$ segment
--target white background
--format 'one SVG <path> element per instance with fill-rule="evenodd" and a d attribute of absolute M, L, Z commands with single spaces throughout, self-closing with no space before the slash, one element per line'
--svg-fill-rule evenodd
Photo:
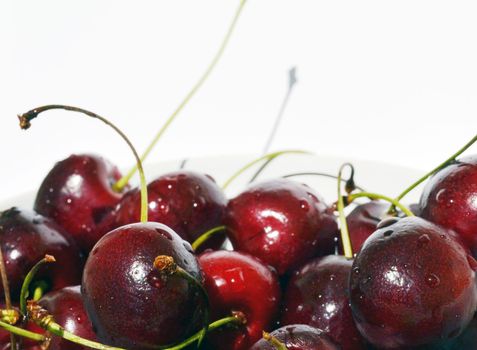
<path fill-rule="evenodd" d="M 248 0 L 236 31 L 222 60 L 210 78 L 168 131 L 147 162 L 203 155 L 261 153 L 286 90 L 288 69 L 296 64 L 299 80 L 271 149 L 300 148 L 322 154 L 383 161 L 427 170 L 451 154 L 477 132 L 477 1 L 382 1 Z M 54 103 L 77 105 L 107 116 L 127 133 L 141 153 L 152 137 L 204 70 L 220 43 L 238 4 L 237 0 L 120 1 L 2 0 L 0 6 L 0 143 L 1 151 L 0 196 L 6 197 L 35 188 L 54 163 L 72 153 L 98 152 L 124 168 L 132 164 L 132 156 L 117 135 L 98 122 L 63 112 L 44 114 L 27 133 L 19 130 L 15 115 L 40 105 Z"/>

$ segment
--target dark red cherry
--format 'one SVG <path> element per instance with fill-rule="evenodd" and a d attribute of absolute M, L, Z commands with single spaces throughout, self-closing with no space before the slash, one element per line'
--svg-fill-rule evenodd
<path fill-rule="evenodd" d="M 229 237 L 235 249 L 249 253 L 275 268 L 281 275 L 296 268 L 311 258 L 320 255 L 328 254 L 334 251 L 334 240 L 337 230 L 335 219 L 330 210 L 319 196 L 310 188 L 306 185 L 283 179 L 276 179 L 252 185 L 228 203 L 225 221 Z"/>
<path fill-rule="evenodd" d="M 45 178 L 38 191 L 34 206 L 36 212 L 53 219 L 69 233 L 83 250 L 88 252 L 99 239 L 111 229 L 104 225 L 104 219 L 110 211 L 112 211 L 123 195 L 112 190 L 112 186 L 120 177 L 119 171 L 108 161 L 101 157 L 93 155 L 73 155 L 57 163 Z"/>
<path fill-rule="evenodd" d="M 184 239 L 191 243 L 202 234 L 215 227 L 222 225 L 223 218 L 227 201 L 225 195 L 217 184 L 210 176 L 190 171 L 183 170 L 162 175 L 148 185 L 149 215 L 149 221 L 162 223 L 170 227 Z M 114 213 L 116 225 L 120 226 L 138 221 L 140 217 L 140 193 L 138 189 L 134 189 L 125 194 Z M 224 235 L 215 235 L 203 246 L 218 248 L 224 241 Z"/>
<path fill-rule="evenodd" d="M 339 350 L 340 348 L 336 345 L 333 342 L 324 332 L 319 329 L 307 325 L 298 324 L 294 325 L 290 325 L 282 327 L 269 334 L 274 337 L 283 344 L 285 345 L 288 350 Z M 276 347 L 266 340 L 265 339 L 261 339 L 252 346 L 249 350 L 276 350 Z"/>
<path fill-rule="evenodd" d="M 230 251 L 204 252 L 199 258 L 199 262 L 205 277 L 205 287 L 209 295 L 211 307 L 211 318 L 215 320 L 228 316 L 234 311 L 239 311 L 243 313 L 247 321 L 246 326 L 235 328 L 220 328 L 212 332 L 208 337 L 215 349 L 234 350 L 247 350 L 256 341 L 261 338 L 263 330 L 267 330 L 271 328 L 277 314 L 279 305 L 280 291 L 277 275 L 257 259 L 247 254 Z"/>
<path fill-rule="evenodd" d="M 457 161 L 437 172 L 429 181 L 426 185 L 422 193 L 420 201 L 421 216 L 430 221 L 455 231 L 459 234 L 464 242 L 471 250 L 473 254 L 477 257 L 477 154 Z"/>
<path fill-rule="evenodd" d="M 356 255 L 360 250 L 365 240 L 375 231 L 378 224 L 385 217 L 390 205 L 384 202 L 374 200 L 357 206 L 348 214 L 346 218 L 353 251 Z"/>
<path fill-rule="evenodd" d="M 45 280 L 53 291 L 67 286 L 76 285 L 81 282 L 83 262 L 79 249 L 62 229 L 50 219 L 46 218 L 31 211 L 12 208 L 0 214 L 0 241 L 11 291 L 13 299 L 17 299 L 24 279 L 31 268 L 47 254 L 52 255 L 56 258 L 56 262 L 42 267 L 36 276 L 36 280 Z M 3 288 L 0 284 L 1 295 L 3 295 Z"/>
<path fill-rule="evenodd" d="M 293 274 L 286 288 L 282 309 L 281 325 L 304 324 L 321 329 L 343 350 L 354 350 L 365 349 L 365 343 L 358 331 L 354 322 L 349 304 L 349 276 L 351 271 L 352 261 L 338 255 L 331 255 L 315 259 L 307 263 Z"/>
<path fill-rule="evenodd" d="M 63 327 L 68 331 L 85 339 L 96 341 L 96 337 L 91 322 L 88 317 L 85 310 L 81 293 L 79 286 L 65 288 L 54 292 L 48 293 L 40 299 L 39 304 L 49 312 L 53 316 L 56 323 Z M 54 335 L 50 344 L 49 350 L 85 350 L 90 348 L 76 344 Z"/>
<path fill-rule="evenodd" d="M 194 320 L 202 304 L 197 292 L 197 287 L 190 284 L 183 277 L 172 275 L 166 282 L 163 277 L 153 266 L 155 258 L 160 255 L 172 256 L 177 264 L 198 280 L 202 281 L 201 270 L 189 244 L 168 227 L 157 223 L 127 225 L 112 231 L 103 237 L 92 250 L 85 265 L 82 288 L 85 307 L 100 341 L 107 344 L 132 349 L 147 349 L 176 342 L 196 330 Z"/>
<path fill-rule="evenodd" d="M 359 330 L 366 339 L 379 348 L 386 349 L 408 348 L 426 344 L 432 344 L 458 336 L 471 320 L 476 310 L 477 295 L 476 290 L 475 271 L 477 263 L 455 238 L 445 229 L 418 217 L 406 217 L 391 225 L 378 229 L 366 242 L 354 261 L 350 281 L 350 295 L 352 311 Z"/>

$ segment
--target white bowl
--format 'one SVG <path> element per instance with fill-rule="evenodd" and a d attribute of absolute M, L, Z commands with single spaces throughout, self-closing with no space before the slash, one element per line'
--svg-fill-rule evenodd
<path fill-rule="evenodd" d="M 355 183 L 371 192 L 375 192 L 394 197 L 424 173 L 418 170 L 385 163 L 353 159 L 303 154 L 285 154 L 273 160 L 265 170 L 258 177 L 257 181 L 299 172 L 321 172 L 336 175 L 340 165 L 346 162 L 352 163 L 355 168 Z M 213 157 L 194 158 L 187 160 L 185 164 L 185 169 L 193 170 L 209 174 L 221 185 L 233 174 L 244 165 L 256 158 L 256 156 L 217 156 Z M 296 176 L 295 180 L 307 183 L 323 196 L 328 203 L 334 202 L 337 198 L 336 189 L 336 180 L 330 178 L 313 176 Z M 162 174 L 179 169 L 182 164 L 183 160 L 145 164 L 146 177 L 149 181 Z M 13 206 L 31 208 L 35 197 L 35 192 L 25 192 L 11 198 L 0 198 L 0 211 Z M 257 164 L 239 177 L 227 188 L 226 193 L 229 198 L 240 192 L 248 183 L 253 175 L 261 165 Z M 407 204 L 417 201 L 421 189 L 417 188 L 402 201 Z"/>

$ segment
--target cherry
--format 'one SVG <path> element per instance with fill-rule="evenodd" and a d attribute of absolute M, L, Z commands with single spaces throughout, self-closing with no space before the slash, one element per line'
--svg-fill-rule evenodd
<path fill-rule="evenodd" d="M 281 325 L 304 324 L 321 329 L 337 344 L 344 350 L 352 350 L 365 349 L 364 341 L 358 331 L 354 322 L 349 304 L 348 282 L 352 264 L 352 260 L 348 260 L 344 256 L 330 255 L 325 257 L 314 259 L 293 273 L 286 289 L 282 308 Z"/>
<path fill-rule="evenodd" d="M 353 250 L 355 254 L 359 252 L 364 242 L 376 229 L 377 224 L 384 218 L 389 208 L 389 204 L 379 201 L 375 200 L 358 205 L 347 215 L 346 219 L 348 226 L 349 234 Z"/>
<path fill-rule="evenodd" d="M 82 296 L 80 290 L 80 286 L 74 286 L 48 293 L 40 299 L 39 304 L 51 314 L 56 322 L 70 332 L 81 337 L 92 340 L 97 340 L 91 323 L 84 308 Z M 59 337 L 53 336 L 48 350 L 79 350 L 88 349 L 90 348 L 76 344 Z M 39 326 L 29 327 L 33 331 L 37 331 Z"/>
<path fill-rule="evenodd" d="M 225 328 L 219 329 L 210 334 L 208 338 L 215 348 L 231 350 L 247 349 L 260 338 L 264 329 L 269 329 L 277 316 L 280 297 L 280 290 L 276 273 L 271 270 L 257 259 L 244 253 L 229 251 L 208 251 L 199 256 L 199 262 L 205 277 L 205 288 L 210 298 L 212 319 L 218 319 L 234 312 L 242 312 L 247 320 L 246 326 L 237 329 Z"/>
<path fill-rule="evenodd" d="M 83 261 L 79 250 L 75 244 L 59 226 L 50 219 L 41 216 L 30 211 L 12 208 L 0 213 L 0 240 L 4 258 L 6 270 L 13 298 L 18 298 L 22 282 L 29 271 L 46 254 L 55 255 L 58 262 L 42 269 L 38 275 L 37 280 L 46 280 L 52 290 L 60 289 L 64 287 L 79 284 L 81 280 Z"/>
<path fill-rule="evenodd" d="M 82 286 L 86 309 L 100 340 L 108 344 L 133 349 L 145 349 L 176 342 L 194 330 L 194 319 L 201 304 L 195 289 L 185 279 L 172 275 L 167 283 L 153 266 L 154 259 L 161 254 L 173 257 L 177 264 L 198 280 L 202 280 L 201 271 L 189 243 L 185 242 L 172 230 L 164 225 L 156 223 L 140 223 L 124 226 L 112 231 L 99 240 L 90 254 L 85 266 Z"/>
<path fill-rule="evenodd" d="M 426 185 L 422 193 L 420 201 L 421 213 L 422 217 L 432 222 L 456 231 L 475 256 L 477 256 L 477 155 L 473 155 L 456 161 L 442 169 L 433 176 Z"/>
<path fill-rule="evenodd" d="M 418 217 L 406 217 L 379 229 L 368 239 L 355 259 L 350 279 L 350 293 L 351 307 L 359 330 L 366 339 L 379 348 L 388 349 L 411 347 L 434 343 L 458 336 L 471 320 L 476 309 L 477 300 L 475 274 L 477 263 L 454 237 L 445 229 Z"/>
<path fill-rule="evenodd" d="M 326 334 L 319 329 L 307 325 L 298 324 L 294 325 L 290 325 L 282 327 L 272 332 L 269 336 L 274 337 L 273 341 L 264 339 L 257 341 L 249 350 L 275 350 L 280 349 L 279 345 L 274 345 L 272 341 L 283 343 L 284 349 L 293 350 L 336 350 L 341 349 L 333 343 L 331 339 L 326 336 Z"/>
<path fill-rule="evenodd" d="M 313 257 L 330 253 L 334 251 L 334 239 L 337 232 L 337 227 L 333 214 L 320 197 L 316 194 L 306 185 L 283 179 L 277 179 L 254 184 L 229 202 L 224 222 L 227 228 L 228 235 L 235 249 L 246 252 L 261 259 L 265 263 L 274 267 L 280 275 L 292 270 Z"/>
<path fill-rule="evenodd" d="M 190 171 L 183 170 L 163 175 L 150 183 L 148 189 L 149 205 L 148 203 L 149 220 L 162 223 L 170 227 L 184 239 L 191 243 L 197 239 L 203 233 L 222 224 L 224 214 L 227 201 L 225 196 L 220 188 L 210 176 Z M 135 189 L 126 193 L 116 209 L 112 214 L 117 226 L 123 225 L 135 222 L 139 219 L 140 211 L 140 192 Z M 218 248 L 223 242 L 225 237 L 221 235 L 215 235 L 203 246 Z"/>
<path fill-rule="evenodd" d="M 122 194 L 114 191 L 111 186 L 121 177 L 119 171 L 108 161 L 101 157 L 94 155 L 82 154 L 84 155 L 73 155 L 57 163 L 45 178 L 38 191 L 34 206 L 36 212 L 53 219 L 68 232 L 72 235 L 84 251 L 88 252 L 92 247 L 111 228 L 104 224 L 104 219 L 114 208 L 121 198 Z"/>

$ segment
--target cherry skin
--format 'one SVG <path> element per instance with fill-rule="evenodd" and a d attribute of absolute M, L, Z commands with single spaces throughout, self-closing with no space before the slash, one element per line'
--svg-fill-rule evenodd
<path fill-rule="evenodd" d="M 407 217 L 377 230 L 366 242 L 354 261 L 350 281 L 350 294 L 351 306 L 356 323 L 362 335 L 371 343 L 381 349 L 408 348 L 426 344 L 432 344 L 458 336 L 471 320 L 476 310 L 477 298 L 475 275 L 477 263 L 455 238 L 445 229 L 418 217 Z"/>
<path fill-rule="evenodd" d="M 111 228 L 104 224 L 104 219 L 110 211 L 112 211 L 123 195 L 112 190 L 112 186 L 120 177 L 119 171 L 108 161 L 101 157 L 94 155 L 72 155 L 57 163 L 45 178 L 38 191 L 34 206 L 35 210 L 39 213 L 54 220 L 68 232 L 69 232 L 83 250 L 87 253 L 93 246 Z"/>
<path fill-rule="evenodd" d="M 473 155 L 459 160 L 449 165 L 438 172 L 432 177 L 426 185 L 422 193 L 420 200 L 421 216 L 430 221 L 455 231 L 460 235 L 463 241 L 469 248 L 475 257 L 477 257 L 477 155 Z"/>
<path fill-rule="evenodd" d="M 343 256 L 335 255 L 331 255 L 314 259 L 293 273 L 291 278 L 286 288 L 282 309 L 280 325 L 306 324 L 323 330 L 342 350 L 354 350 L 365 349 L 365 343 L 358 331 L 354 322 L 349 304 L 349 296 L 348 285 L 352 262 Z"/>
<path fill-rule="evenodd" d="M 213 228 L 222 225 L 227 200 L 222 190 L 210 176 L 190 171 L 181 170 L 163 175 L 151 182 L 148 186 L 148 213 L 150 221 L 163 223 L 171 228 L 188 242 L 192 243 L 202 234 Z M 120 226 L 138 221 L 140 216 L 140 193 L 138 189 L 133 189 L 124 195 L 124 196 L 113 214 L 116 226 Z M 203 248 L 210 247 L 219 248 L 225 239 L 224 235 L 216 235 L 209 239 Z"/>
<path fill-rule="evenodd" d="M 334 250 L 334 241 L 337 231 L 337 225 L 330 208 L 326 206 L 321 198 L 306 185 L 283 179 L 276 179 L 270 181 L 262 182 L 251 186 L 228 203 L 225 221 L 228 235 L 235 249 L 249 253 L 275 268 L 281 275 L 298 267 L 311 258 L 320 255 L 331 254 Z"/>
<path fill-rule="evenodd" d="M 42 267 L 36 276 L 35 280 L 45 280 L 52 290 L 79 284 L 81 279 L 83 260 L 79 249 L 69 236 L 55 223 L 50 219 L 41 216 L 31 211 L 12 208 L 0 213 L 0 240 L 11 293 L 14 300 L 18 299 L 21 286 L 25 277 L 32 267 L 47 254 L 55 256 L 56 262 Z M 0 291 L 3 296 L 3 287 L 0 285 Z"/>
<path fill-rule="evenodd" d="M 214 345 L 214 349 L 239 350 L 246 350 L 261 337 L 263 329 L 270 329 L 278 313 L 280 294 L 280 289 L 276 273 L 257 259 L 243 252 L 223 251 L 208 251 L 199 256 L 199 262 L 205 277 L 205 287 L 210 299 L 211 309 L 211 319 L 214 320 L 231 315 L 233 311 L 243 312 L 247 321 L 246 326 L 237 328 L 220 328 L 211 333 L 208 337 L 209 341 Z"/>
<path fill-rule="evenodd" d="M 181 277 L 172 274 L 166 282 L 160 273 L 153 266 L 155 258 L 160 255 L 172 256 L 177 265 L 202 282 L 201 270 L 189 244 L 168 227 L 157 223 L 138 223 L 121 227 L 112 231 L 103 237 L 95 246 L 89 256 L 84 269 L 82 288 L 86 310 L 100 341 L 106 344 L 131 349 L 147 349 L 176 342 L 196 330 L 194 321 L 202 304 L 196 288 Z"/>
<path fill-rule="evenodd" d="M 389 204 L 379 201 L 374 200 L 357 206 L 347 215 L 346 219 L 347 221 L 349 234 L 354 254 L 359 252 L 366 239 L 375 231 L 378 224 L 385 216 L 390 206 Z"/>
<path fill-rule="evenodd" d="M 274 337 L 286 346 L 287 350 L 339 350 L 340 348 L 336 345 L 333 342 L 324 332 L 319 329 L 307 325 L 298 324 L 294 325 L 290 325 L 282 327 L 269 334 Z M 264 339 L 261 339 L 252 346 L 249 350 L 276 350 L 276 347 Z"/>

